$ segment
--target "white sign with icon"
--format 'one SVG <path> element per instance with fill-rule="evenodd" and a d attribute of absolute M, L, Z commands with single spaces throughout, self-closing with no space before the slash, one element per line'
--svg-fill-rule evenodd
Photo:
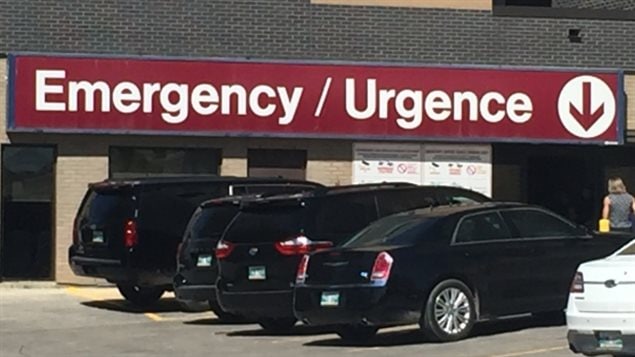
<path fill-rule="evenodd" d="M 462 187 L 479 192 L 491 198 L 492 176 L 492 166 L 491 162 L 492 152 L 490 145 L 465 144 L 425 144 L 423 147 L 423 167 L 422 184 L 427 185 L 438 185 Z"/>
<path fill-rule="evenodd" d="M 354 143 L 353 148 L 354 155 L 353 168 L 353 184 L 388 182 L 408 182 L 417 184 L 421 184 L 421 145 L 417 144 L 398 144 L 376 143 Z"/>

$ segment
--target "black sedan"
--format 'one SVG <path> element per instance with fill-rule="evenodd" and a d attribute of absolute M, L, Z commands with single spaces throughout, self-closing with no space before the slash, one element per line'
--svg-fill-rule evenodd
<path fill-rule="evenodd" d="M 474 205 L 420 209 L 386 217 L 369 226 L 339 247 L 303 257 L 297 271 L 294 301 L 294 311 L 297 318 L 307 324 L 337 326 L 337 332 L 343 339 L 360 340 L 370 338 L 382 327 L 418 323 L 429 339 L 440 341 L 458 340 L 466 337 L 476 322 L 512 315 L 561 312 L 565 306 L 571 280 L 579 263 L 606 255 L 628 241 L 629 235 L 598 235 L 542 208 L 519 204 L 486 203 Z"/>

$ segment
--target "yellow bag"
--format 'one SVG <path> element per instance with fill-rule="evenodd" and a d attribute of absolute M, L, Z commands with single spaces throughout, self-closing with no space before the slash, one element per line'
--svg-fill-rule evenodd
<path fill-rule="evenodd" d="M 610 230 L 610 221 L 607 219 L 600 219 L 599 222 L 599 232 L 603 232 L 603 233 L 611 231 Z"/>

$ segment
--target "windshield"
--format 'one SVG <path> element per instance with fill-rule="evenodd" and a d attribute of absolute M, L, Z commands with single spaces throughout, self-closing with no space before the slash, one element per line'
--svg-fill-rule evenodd
<path fill-rule="evenodd" d="M 410 215 L 395 215 L 380 220 L 363 229 L 346 242 L 342 244 L 342 247 L 352 248 L 365 247 L 390 244 L 413 244 L 416 240 L 422 227 L 428 225 L 432 220 Z"/>
<path fill-rule="evenodd" d="M 617 256 L 622 256 L 635 255 L 635 240 L 633 240 L 623 248 L 617 253 Z"/>

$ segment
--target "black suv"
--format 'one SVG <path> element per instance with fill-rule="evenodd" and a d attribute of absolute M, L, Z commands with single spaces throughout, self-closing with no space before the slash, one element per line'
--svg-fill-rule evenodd
<path fill-rule="evenodd" d="M 466 202 L 479 202 L 490 201 L 487 197 L 473 191 L 451 187 L 416 186 L 408 184 L 380 184 L 327 188 L 303 194 L 271 197 L 244 202 L 242 209 L 227 228 L 217 246 L 216 251 L 220 272 L 217 284 L 217 292 L 220 305 L 225 312 L 239 315 L 258 321 L 263 328 L 270 330 L 285 330 L 292 327 L 296 322 L 293 311 L 293 289 L 297 267 L 302 256 L 309 252 L 337 245 L 378 218 L 419 207 Z"/>
<path fill-rule="evenodd" d="M 175 273 L 177 247 L 181 241 L 187 224 L 193 212 L 202 202 L 217 197 L 264 192 L 270 188 L 284 183 L 318 185 L 310 182 L 279 179 L 225 177 L 213 176 L 189 176 L 185 177 L 162 177 L 121 180 L 111 180 L 90 184 L 75 219 L 73 233 L 73 243 L 69 249 L 69 264 L 76 275 L 103 278 L 115 284 L 123 296 L 132 303 L 143 306 L 154 302 L 160 298 L 164 291 L 172 289 L 172 280 Z"/>
<path fill-rule="evenodd" d="M 204 310 L 209 306 L 221 320 L 234 320 L 239 317 L 223 312 L 216 302 L 216 283 L 218 267 L 214 258 L 214 249 L 226 227 L 238 212 L 241 203 L 245 200 L 260 198 L 262 194 L 254 195 L 232 196 L 205 201 L 194 213 L 187 227 L 177 254 L 177 272 L 173 281 L 176 298 L 185 310 L 190 311 Z M 310 185 L 306 183 L 282 183 L 277 185 L 273 184 L 267 184 L 267 195 L 306 191 L 310 191 L 322 186 Z M 251 187 L 253 192 L 255 187 Z"/>

